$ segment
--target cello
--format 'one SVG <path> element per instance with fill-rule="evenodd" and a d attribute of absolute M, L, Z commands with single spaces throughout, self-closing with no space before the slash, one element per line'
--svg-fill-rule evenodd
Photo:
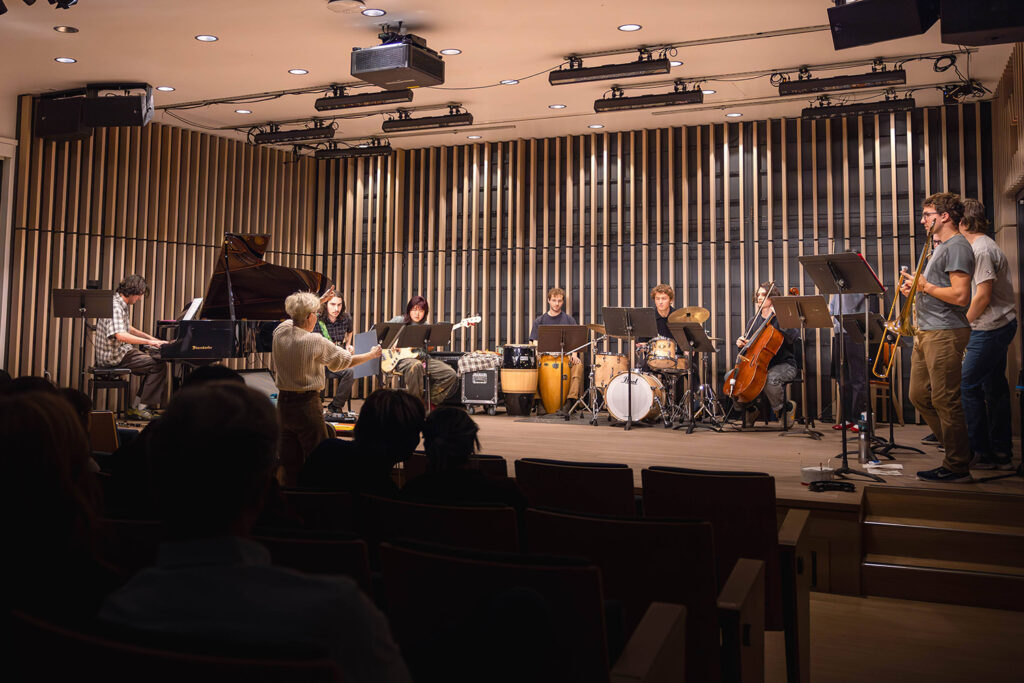
<path fill-rule="evenodd" d="M 771 324 L 775 315 L 774 308 L 767 318 L 762 317 L 759 325 L 756 319 L 752 322 L 751 327 L 757 326 L 752 333 L 749 328 L 743 336 L 747 341 L 739 352 L 735 366 L 726 373 L 723 393 L 739 403 L 751 403 L 761 394 L 767 379 L 768 366 L 784 342 L 783 334 Z M 762 314 L 765 301 L 771 298 L 770 294 L 775 288 L 775 283 L 771 282 L 766 290 L 766 295 L 757 313 Z"/>

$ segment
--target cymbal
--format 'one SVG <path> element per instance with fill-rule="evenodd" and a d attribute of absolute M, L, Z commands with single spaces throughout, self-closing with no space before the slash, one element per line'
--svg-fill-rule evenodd
<path fill-rule="evenodd" d="M 606 335 L 606 328 L 604 324 L 591 323 L 586 325 L 586 327 L 593 332 L 600 335 Z"/>
<path fill-rule="evenodd" d="M 709 319 L 711 315 L 709 310 L 705 308 L 697 306 L 688 306 L 677 309 L 669 315 L 668 321 L 676 323 L 681 322 L 690 322 L 703 323 Z"/>

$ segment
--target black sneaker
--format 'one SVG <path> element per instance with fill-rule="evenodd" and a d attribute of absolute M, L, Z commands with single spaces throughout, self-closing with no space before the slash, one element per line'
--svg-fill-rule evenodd
<path fill-rule="evenodd" d="M 929 433 L 929 434 L 923 437 L 920 442 L 925 445 L 939 445 L 937 436 L 933 433 Z"/>
<path fill-rule="evenodd" d="M 971 465 L 971 469 L 988 470 L 1013 470 L 1012 456 L 1006 456 L 983 454 L 979 454 Z"/>
<path fill-rule="evenodd" d="M 917 472 L 917 479 L 923 481 L 931 482 L 954 483 L 968 483 L 973 481 L 969 472 L 961 473 L 956 473 L 951 471 L 941 466 L 931 470 Z"/>

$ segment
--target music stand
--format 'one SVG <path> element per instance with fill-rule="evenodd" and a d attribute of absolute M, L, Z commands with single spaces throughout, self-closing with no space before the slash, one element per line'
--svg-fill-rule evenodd
<path fill-rule="evenodd" d="M 803 265 L 805 272 L 813 281 L 820 294 L 881 294 L 884 288 L 874 272 L 860 254 L 854 253 L 811 255 L 798 257 L 798 261 Z M 841 433 L 842 437 L 842 465 L 833 473 L 841 478 L 854 474 L 883 483 L 884 479 L 876 475 L 850 468 L 848 464 L 847 441 L 847 430 L 843 429 Z M 843 373 L 839 371 L 839 420 L 844 419 L 843 391 L 845 387 Z M 840 369 L 844 361 L 844 328 L 840 325 L 839 334 Z M 842 296 L 839 300 L 839 316 L 842 317 Z"/>
<path fill-rule="evenodd" d="M 634 347 L 635 339 L 639 337 L 651 338 L 658 336 L 658 332 L 654 309 L 646 307 L 636 308 L 602 307 L 602 315 L 608 336 L 627 339 L 628 356 L 627 377 L 627 418 L 623 425 L 625 430 L 630 430 L 633 424 L 643 424 L 633 422 L 632 407 L 632 392 L 635 352 Z"/>
<path fill-rule="evenodd" d="M 555 414 L 563 415 L 562 408 L 566 398 L 563 393 L 563 384 L 561 375 L 567 371 L 565 356 L 572 353 L 579 347 L 588 345 L 586 339 L 589 332 L 588 327 L 581 325 L 540 325 L 538 329 L 537 354 L 557 354 L 559 358 L 559 407 Z M 571 417 L 569 413 L 564 413 L 564 418 L 567 422 Z"/>
<path fill-rule="evenodd" d="M 404 322 L 379 322 L 374 325 L 374 330 L 377 336 L 377 343 L 383 348 L 391 348 L 394 344 L 401 329 L 406 326 Z"/>
<path fill-rule="evenodd" d="M 79 375 L 79 391 L 84 391 L 84 381 L 87 364 L 85 357 L 87 318 L 113 318 L 113 290 L 77 289 L 53 289 L 51 307 L 55 318 L 64 318 L 81 319 L 83 324 L 80 347 L 80 355 L 81 367 Z"/>
<path fill-rule="evenodd" d="M 667 326 L 672 336 L 680 348 L 688 349 L 690 356 L 690 365 L 688 381 L 689 388 L 687 393 L 690 395 L 688 409 L 690 415 L 688 425 L 681 424 L 674 428 L 679 429 L 685 426 L 687 434 L 692 434 L 698 425 L 696 418 L 698 412 L 691 403 L 696 395 L 694 388 L 696 362 L 693 357 L 701 353 L 709 354 L 715 352 L 715 346 L 707 336 L 702 324 L 694 322 L 675 323 L 670 321 Z M 721 431 L 721 427 L 715 418 L 713 411 L 708 410 L 710 425 L 702 421 L 699 426 L 705 427 L 717 431 Z"/>
<path fill-rule="evenodd" d="M 801 412 L 804 422 L 804 430 L 797 432 L 784 431 L 779 436 L 805 436 L 819 441 L 825 434 L 814 429 L 813 418 L 807 415 L 806 360 L 806 329 L 832 329 L 833 322 L 826 300 L 820 295 L 813 296 L 791 296 L 773 297 L 772 301 L 780 328 L 790 329 L 799 327 L 801 342 Z"/>

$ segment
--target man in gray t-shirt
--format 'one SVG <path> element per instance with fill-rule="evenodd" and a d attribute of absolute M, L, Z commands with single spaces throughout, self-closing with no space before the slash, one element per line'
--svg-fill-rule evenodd
<path fill-rule="evenodd" d="M 940 467 L 916 473 L 919 480 L 938 482 L 971 482 L 969 467 L 971 455 L 961 397 L 961 361 L 971 332 L 966 315 L 971 296 L 970 282 L 974 271 L 974 257 L 970 245 L 957 229 L 963 214 L 963 202 L 957 194 L 937 193 L 924 200 L 921 223 L 928 231 L 928 239 L 937 238 L 941 243 L 933 252 L 918 284 L 916 299 L 916 332 L 912 356 L 909 395 L 912 403 L 945 448 L 945 457 Z M 913 274 L 904 271 L 899 288 L 905 296 L 910 291 Z"/>

